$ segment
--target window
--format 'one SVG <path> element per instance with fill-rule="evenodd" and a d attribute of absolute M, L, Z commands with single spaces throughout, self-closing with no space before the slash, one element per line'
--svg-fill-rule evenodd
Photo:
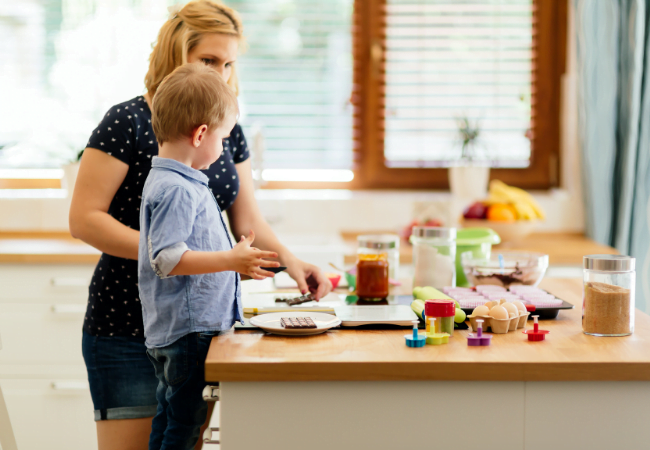
<path fill-rule="evenodd" d="M 264 167 L 269 179 L 291 179 L 292 168 L 309 175 L 310 183 L 269 182 L 266 187 L 446 188 L 446 170 L 431 167 L 445 166 L 459 152 L 455 137 L 456 119 L 465 115 L 480 123 L 484 139 L 482 148 L 496 165 L 525 169 L 493 169 L 493 176 L 526 188 L 546 188 L 556 184 L 559 140 L 559 79 L 563 70 L 567 0 L 251 0 L 225 0 L 242 14 L 248 48 L 239 59 L 241 122 L 251 144 L 264 135 Z M 0 187 L 25 187 L 35 169 L 57 170 L 85 146 L 89 134 L 109 106 L 142 93 L 151 45 L 175 0 L 26 0 L 0 3 L 0 57 L 4 62 L 0 77 L 0 165 Z M 38 171 L 38 187 L 54 187 L 54 182 Z M 354 179 L 345 178 L 354 169 Z"/>
<path fill-rule="evenodd" d="M 483 122 L 487 139 L 485 152 L 499 165 L 509 167 L 528 166 L 522 169 L 493 169 L 492 176 L 511 184 L 527 188 L 550 188 L 558 183 L 560 77 L 564 69 L 566 33 L 566 0 L 356 0 L 354 20 L 355 78 L 354 82 L 356 185 L 371 188 L 447 188 L 447 170 L 425 168 L 449 164 L 448 156 L 458 152 L 453 142 L 455 118 L 464 114 Z M 478 73 L 475 61 L 483 61 L 486 68 Z"/>
<path fill-rule="evenodd" d="M 530 141 L 526 136 L 530 123 L 533 24 L 532 17 L 532 4 L 531 0 L 444 2 L 409 0 L 388 0 L 386 4 L 384 153 L 387 167 L 436 167 L 451 164 L 460 159 L 462 147 L 459 137 L 459 122 L 480 127 L 480 134 L 470 156 L 503 167 L 528 167 L 530 155 Z"/>
<path fill-rule="evenodd" d="M 233 0 L 226 2 L 241 14 L 248 49 L 237 59 L 241 90 L 240 101 L 243 111 L 241 123 L 249 140 L 253 140 L 258 130 L 262 132 L 265 144 L 264 167 L 270 169 L 306 169 L 350 169 L 352 164 L 352 107 L 350 100 L 352 81 L 352 62 L 350 26 L 354 0 L 299 0 L 270 2 L 266 0 Z"/>

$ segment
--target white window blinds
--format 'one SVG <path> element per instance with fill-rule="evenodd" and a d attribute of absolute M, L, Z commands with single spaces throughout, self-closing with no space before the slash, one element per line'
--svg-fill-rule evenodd
<path fill-rule="evenodd" d="M 277 2 L 262 0 L 233 0 L 226 3 L 241 13 L 248 48 L 238 59 L 238 72 L 240 80 L 240 102 L 242 109 L 241 123 L 250 141 L 258 129 L 262 130 L 265 143 L 264 168 L 314 168 L 323 169 L 350 168 L 352 164 L 352 108 L 350 101 L 352 80 L 351 19 L 353 0 L 300 0 Z"/>
<path fill-rule="evenodd" d="M 73 158 L 86 144 L 89 134 L 110 106 L 141 94 L 151 46 L 168 15 L 167 7 L 178 0 L 22 0 L 0 2 L 0 99 L 0 167 L 57 167 Z M 302 0 L 280 1 L 254 0 L 224 1 L 242 14 L 248 50 L 239 58 L 241 121 L 250 141 L 256 128 L 262 129 L 266 145 L 265 168 L 350 168 L 352 159 L 351 107 L 349 101 L 352 80 L 351 27 L 352 0 Z"/>
<path fill-rule="evenodd" d="M 530 157 L 531 93 L 534 24 L 532 0 L 387 0 L 386 12 L 385 93 L 385 156 L 388 167 L 433 167 L 453 164 L 461 155 L 462 142 L 459 135 L 459 121 L 466 118 L 471 125 L 478 125 L 480 135 L 471 151 L 475 159 L 488 160 L 495 167 L 527 167 Z"/>

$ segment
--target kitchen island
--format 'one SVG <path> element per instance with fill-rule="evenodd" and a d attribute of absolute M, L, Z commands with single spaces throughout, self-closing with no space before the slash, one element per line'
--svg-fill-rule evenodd
<path fill-rule="evenodd" d="M 206 363 L 206 380 L 221 383 L 221 448 L 232 450 L 260 447 L 290 449 L 397 449 L 422 446 L 498 449 L 572 449 L 647 448 L 646 417 L 650 417 L 650 316 L 637 310 L 635 334 L 629 337 L 601 338 L 584 335 L 581 329 L 581 281 L 572 279 L 546 279 L 540 286 L 576 306 L 573 310 L 561 311 L 557 319 L 542 321 L 540 328 L 551 330 L 545 342 L 528 342 L 520 330 L 493 337 L 490 347 L 467 347 L 466 331 L 455 332 L 448 345 L 407 348 L 403 337 L 409 330 L 334 330 L 322 335 L 299 338 L 272 336 L 256 330 L 230 332 L 214 338 Z"/>

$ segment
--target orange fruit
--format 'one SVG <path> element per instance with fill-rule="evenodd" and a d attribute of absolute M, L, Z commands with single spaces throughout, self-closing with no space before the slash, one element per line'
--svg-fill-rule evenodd
<path fill-rule="evenodd" d="M 515 209 L 511 206 L 507 204 L 493 204 L 488 208 L 487 215 L 487 219 L 492 221 L 509 222 L 514 222 L 517 218 L 517 214 Z"/>

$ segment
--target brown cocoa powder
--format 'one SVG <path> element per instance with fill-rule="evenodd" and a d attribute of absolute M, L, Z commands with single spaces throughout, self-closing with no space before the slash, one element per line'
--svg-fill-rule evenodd
<path fill-rule="evenodd" d="M 631 294 L 630 290 L 618 286 L 597 282 L 586 282 L 584 289 L 584 300 L 583 329 L 585 333 L 602 334 L 628 334 L 631 332 L 630 327 L 630 308 Z"/>

